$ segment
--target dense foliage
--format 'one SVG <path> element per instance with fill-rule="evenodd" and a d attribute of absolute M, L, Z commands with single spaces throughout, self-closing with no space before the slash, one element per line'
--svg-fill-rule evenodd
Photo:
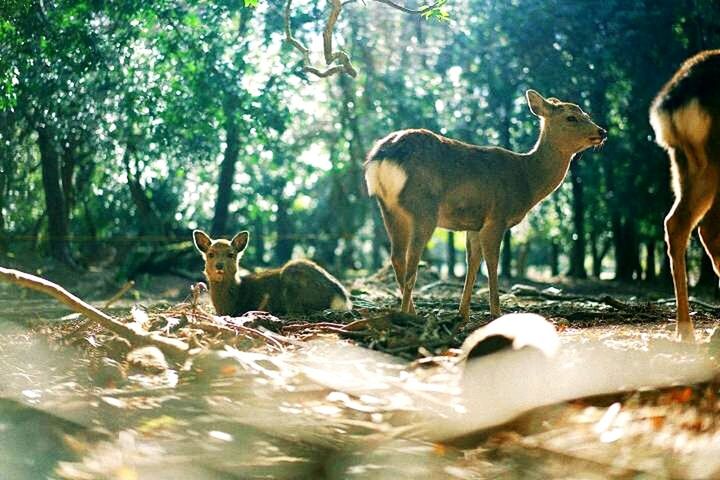
<path fill-rule="evenodd" d="M 129 276 L 143 267 L 136 259 L 190 238 L 190 228 L 202 227 L 217 235 L 248 229 L 253 233 L 248 262 L 255 265 L 280 262 L 302 252 L 336 271 L 379 268 L 386 255 L 387 241 L 376 207 L 364 194 L 362 161 L 374 140 L 397 128 L 424 127 L 474 143 L 504 145 L 520 151 L 532 148 L 539 127 L 523 101 L 526 88 L 578 103 L 611 132 L 607 145 L 576 160 L 565 183 L 505 239 L 504 274 L 541 273 L 654 280 L 663 270 L 662 218 L 672 204 L 666 155 L 654 144 L 647 117 L 650 100 L 686 56 L 720 44 L 720 6 L 714 2 L 691 0 L 649 2 L 562 0 L 455 0 L 443 6 L 443 15 L 407 15 L 378 2 L 347 4 L 335 28 L 336 41 L 351 57 L 358 76 L 335 75 L 322 80 L 305 73 L 299 53 L 284 42 L 283 2 L 275 0 L 160 1 L 127 0 L 114 2 L 5 0 L 0 13 L 0 255 L 38 247 L 59 260 L 81 266 L 113 257 Z M 312 47 L 318 45 L 325 24 L 326 4 L 322 2 L 295 3 L 290 20 L 296 37 Z M 438 230 L 430 245 L 428 260 L 440 266 L 461 264 L 462 237 Z"/>

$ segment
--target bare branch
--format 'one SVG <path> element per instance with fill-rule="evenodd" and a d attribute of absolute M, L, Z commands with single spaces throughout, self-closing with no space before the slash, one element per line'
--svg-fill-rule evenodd
<path fill-rule="evenodd" d="M 408 14 L 423 14 L 438 7 L 444 3 L 444 0 L 440 0 L 430 5 L 423 6 L 419 9 L 411 9 L 395 3 L 390 0 L 373 0 L 375 1 L 389 6 L 395 9 Z M 341 4 L 344 6 L 357 2 L 357 0 L 347 0 Z"/>
<path fill-rule="evenodd" d="M 101 311 L 72 294 L 60 286 L 45 279 L 16 270 L 0 267 L 0 278 L 18 285 L 45 293 L 55 298 L 75 311 L 98 323 L 105 328 L 129 340 L 134 346 L 151 345 L 158 347 L 164 354 L 176 361 L 183 361 L 188 355 L 188 345 L 181 340 L 165 337 L 155 332 L 147 332 L 138 325 L 133 323 L 125 324 Z"/>
<path fill-rule="evenodd" d="M 315 66 L 311 62 L 309 49 L 292 35 L 290 23 L 290 16 L 292 0 L 287 0 L 284 13 L 285 33 L 285 41 L 289 43 L 296 49 L 302 53 L 305 65 L 304 70 L 321 78 L 331 76 L 338 73 L 344 73 L 356 78 L 357 72 L 351 63 L 349 57 L 345 52 L 341 51 L 334 52 L 332 46 L 332 33 L 336 22 L 341 12 L 342 4 L 339 0 L 331 0 L 332 9 L 324 30 L 323 36 L 324 44 L 324 57 L 328 68 L 323 69 Z"/>

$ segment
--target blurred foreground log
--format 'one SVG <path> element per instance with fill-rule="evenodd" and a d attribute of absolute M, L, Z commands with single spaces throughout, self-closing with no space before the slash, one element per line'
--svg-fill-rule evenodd
<path fill-rule="evenodd" d="M 167 356 L 175 361 L 182 361 L 187 357 L 189 348 L 187 344 L 181 340 L 164 337 L 156 332 L 149 332 L 145 330 L 137 323 L 126 324 L 108 315 L 72 294 L 60 286 L 45 279 L 16 270 L 0 267 L 0 278 L 23 287 L 28 288 L 42 292 L 55 298 L 73 310 L 96 322 L 105 328 L 127 339 L 134 346 L 152 345 L 157 347 Z"/>

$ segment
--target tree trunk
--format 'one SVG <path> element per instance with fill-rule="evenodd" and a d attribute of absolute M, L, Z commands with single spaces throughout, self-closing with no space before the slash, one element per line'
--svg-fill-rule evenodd
<path fill-rule="evenodd" d="M 9 243 L 6 230 L 6 222 L 4 213 L 10 181 L 11 155 L 7 141 L 0 143 L 0 254 L 4 254 L 7 250 Z M 7 116 L 7 112 L 0 112 L 0 137 L 4 139 L 9 138 L 10 125 Z"/>
<path fill-rule="evenodd" d="M 600 262 L 598 262 L 598 251 L 599 249 L 597 245 L 598 241 L 596 229 L 591 227 L 589 234 L 591 258 L 592 260 L 592 277 L 598 278 L 600 273 L 601 267 Z"/>
<path fill-rule="evenodd" d="M 584 196 L 584 188 L 581 176 L 579 163 L 576 161 L 571 164 L 570 172 L 573 196 L 572 209 L 573 207 L 573 237 L 570 261 L 570 268 L 568 274 L 571 277 L 584 279 L 587 278 L 587 273 L 584 265 L 586 248 L 584 215 L 585 213 Z"/>
<path fill-rule="evenodd" d="M 455 238 L 455 231 L 448 231 L 447 248 L 448 277 L 451 279 L 456 277 L 455 272 L 456 259 Z"/>
<path fill-rule="evenodd" d="M 223 101 L 224 127 L 226 138 L 226 145 L 218 179 L 218 191 L 215 206 L 215 211 L 210 234 L 215 237 L 225 235 L 227 231 L 227 226 L 229 215 L 229 206 L 232 199 L 232 188 L 240 149 L 239 128 L 236 115 L 239 107 L 239 100 L 234 93 L 226 93 Z"/>
<path fill-rule="evenodd" d="M 551 243 L 550 256 L 550 263 L 551 275 L 556 278 L 559 274 L 559 260 L 560 248 L 557 240 L 552 239 Z"/>
<path fill-rule="evenodd" d="M 501 276 L 508 279 L 512 278 L 512 256 L 511 233 L 511 229 L 506 229 L 502 242 L 501 265 Z"/>
<path fill-rule="evenodd" d="M 275 248 L 275 259 L 278 264 L 283 264 L 291 259 L 295 243 L 293 236 L 294 233 L 292 224 L 288 212 L 289 206 L 287 200 L 279 197 L 277 203 L 276 224 L 277 242 Z"/>
<path fill-rule="evenodd" d="M 657 279 L 656 270 L 656 239 L 650 239 L 645 242 L 646 254 L 646 259 L 645 280 L 649 282 L 653 282 Z"/>
<path fill-rule="evenodd" d="M 128 185 L 138 219 L 139 233 L 143 235 L 151 234 L 156 236 L 165 234 L 165 224 L 161 219 L 155 208 L 154 208 L 139 179 L 141 173 L 138 169 L 138 163 L 135 161 L 135 173 L 133 173 L 130 164 L 131 160 L 134 155 L 134 145 L 129 141 L 123 156 L 123 160 L 125 167 Z"/>
<path fill-rule="evenodd" d="M 253 224 L 253 229 L 251 242 L 254 244 L 255 250 L 255 263 L 258 265 L 266 265 L 265 257 L 266 249 L 265 237 L 266 239 L 265 230 L 265 224 L 261 216 L 259 214 L 258 216 Z"/>
<path fill-rule="evenodd" d="M 51 256 L 67 265 L 76 266 L 70 253 L 69 236 L 69 224 L 68 213 L 61 183 L 59 154 L 50 133 L 44 127 L 38 129 L 38 144 L 41 160 L 42 178 L 48 222 L 48 237 Z"/>
<path fill-rule="evenodd" d="M 68 212 L 71 212 L 74 206 L 75 200 L 73 185 L 73 178 L 77 162 L 76 153 L 76 147 L 74 143 L 69 142 L 62 151 L 60 172 L 61 170 L 61 184 Z"/>
<path fill-rule="evenodd" d="M 527 278 L 528 262 L 529 255 L 530 251 L 530 246 L 527 242 L 515 249 L 515 259 L 516 257 L 515 266 L 515 278 Z"/>
<path fill-rule="evenodd" d="M 628 222 L 617 226 L 614 232 L 615 238 L 616 276 L 616 280 L 627 281 L 631 281 L 636 278 L 641 278 L 642 272 L 639 257 L 639 251 L 634 222 Z"/>
<path fill-rule="evenodd" d="M 718 278 L 714 271 L 712 261 L 703 249 L 702 251 L 700 273 L 696 287 L 714 293 L 712 294 L 717 295 L 718 283 Z"/>
<path fill-rule="evenodd" d="M 372 208 L 372 215 L 374 239 L 372 242 L 372 267 L 373 271 L 380 269 L 382 265 L 381 247 L 385 247 L 389 252 L 389 244 L 381 215 L 379 209 L 380 208 Z"/>
<path fill-rule="evenodd" d="M 666 250 L 662 250 L 664 251 L 662 264 L 661 265 L 659 279 L 662 284 L 668 287 L 672 287 L 672 280 L 671 267 L 669 257 L 665 251 Z M 665 242 L 662 243 L 665 245 Z"/>

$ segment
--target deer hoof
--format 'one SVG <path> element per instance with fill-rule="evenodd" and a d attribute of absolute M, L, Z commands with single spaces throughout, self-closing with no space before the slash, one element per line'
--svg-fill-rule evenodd
<path fill-rule="evenodd" d="M 676 335 L 678 339 L 682 342 L 691 344 L 695 342 L 694 329 L 692 325 L 684 324 L 678 324 L 676 330 Z"/>

